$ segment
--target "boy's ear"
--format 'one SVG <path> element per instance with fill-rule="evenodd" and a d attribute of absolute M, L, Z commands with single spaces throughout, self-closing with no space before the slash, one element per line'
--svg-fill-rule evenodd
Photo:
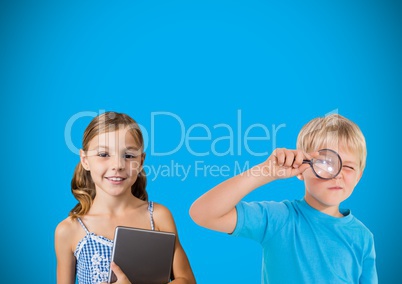
<path fill-rule="evenodd" d="M 80 161 L 83 168 L 87 171 L 89 171 L 90 170 L 89 166 L 85 152 L 81 148 L 80 151 Z"/>
<path fill-rule="evenodd" d="M 360 170 L 360 173 L 357 179 L 356 184 L 356 186 L 359 182 L 362 176 L 363 172 L 363 171 Z"/>

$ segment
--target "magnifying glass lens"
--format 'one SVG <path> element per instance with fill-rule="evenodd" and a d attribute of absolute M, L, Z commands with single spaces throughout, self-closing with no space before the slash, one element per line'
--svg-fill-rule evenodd
<path fill-rule="evenodd" d="M 311 165 L 317 177 L 324 179 L 331 179 L 335 177 L 341 172 L 342 162 L 339 154 L 332 150 L 328 149 L 324 149 L 318 151 L 320 155 L 318 157 L 311 159 Z"/>

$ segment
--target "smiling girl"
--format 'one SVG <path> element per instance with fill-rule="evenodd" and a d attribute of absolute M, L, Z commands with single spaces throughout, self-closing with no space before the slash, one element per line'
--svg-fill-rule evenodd
<path fill-rule="evenodd" d="M 146 190 L 146 177 L 143 167 L 145 157 L 143 136 L 137 123 L 130 117 L 125 114 L 110 112 L 106 112 L 94 118 L 86 128 L 83 138 L 83 147 L 80 151 L 80 161 L 76 167 L 71 183 L 71 190 L 78 203 L 71 211 L 68 217 L 57 225 L 55 233 L 55 246 L 57 261 L 57 284 L 73 284 L 77 278 L 79 284 L 93 284 L 106 283 L 110 268 L 117 275 L 117 283 L 125 284 L 130 283 L 124 273 L 116 264 L 110 262 L 114 233 L 116 226 L 124 226 L 145 229 L 172 232 L 176 234 L 176 242 L 173 262 L 172 283 L 195 283 L 195 279 L 187 257 L 179 241 L 174 220 L 169 210 L 162 205 L 153 202 L 149 202 Z"/>

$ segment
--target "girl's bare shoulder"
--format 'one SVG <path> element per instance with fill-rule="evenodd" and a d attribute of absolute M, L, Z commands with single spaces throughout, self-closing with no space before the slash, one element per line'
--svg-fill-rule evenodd
<path fill-rule="evenodd" d="M 156 202 L 153 202 L 154 210 L 155 213 L 158 214 L 163 215 L 167 217 L 172 217 L 172 215 L 170 211 L 166 206 Z"/>
<path fill-rule="evenodd" d="M 76 238 L 77 233 L 80 228 L 79 225 L 78 220 L 69 216 L 60 222 L 57 226 L 55 230 L 55 239 L 57 240 L 69 242 Z"/>
<path fill-rule="evenodd" d="M 176 228 L 173 216 L 170 210 L 165 206 L 161 204 L 157 203 L 154 202 L 154 214 L 155 224 L 157 228 L 158 229 L 162 231 L 170 231 L 175 232 Z"/>

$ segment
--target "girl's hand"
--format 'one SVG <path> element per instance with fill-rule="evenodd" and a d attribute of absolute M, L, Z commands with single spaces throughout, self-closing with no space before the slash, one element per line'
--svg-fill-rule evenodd
<path fill-rule="evenodd" d="M 112 262 L 111 265 L 111 269 L 114 273 L 116 275 L 117 281 L 112 283 L 121 284 L 132 284 L 128 279 L 124 273 L 116 263 Z M 100 283 L 103 284 L 108 284 L 106 283 Z"/>
<path fill-rule="evenodd" d="M 303 164 L 303 160 L 310 160 L 317 153 L 313 153 L 310 155 L 305 153 L 299 150 L 293 150 L 282 148 L 276 148 L 273 152 L 269 158 L 263 163 L 264 174 L 274 179 L 281 179 L 293 177 L 298 175 L 302 173 L 309 168 L 309 164 Z"/>

